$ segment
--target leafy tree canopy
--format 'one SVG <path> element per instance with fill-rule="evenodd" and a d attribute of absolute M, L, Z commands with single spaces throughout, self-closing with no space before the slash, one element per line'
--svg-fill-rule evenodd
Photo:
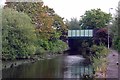
<path fill-rule="evenodd" d="M 55 15 L 55 11 L 51 8 L 47 7 L 49 6 L 44 6 L 43 2 L 42 1 L 40 2 L 35 3 L 29 2 L 9 2 L 5 3 L 8 4 L 4 7 L 7 7 L 12 8 L 18 11 L 19 12 L 23 12 L 28 14 L 32 20 L 32 23 L 36 25 L 36 29 L 37 33 L 40 33 L 45 34 L 43 36 L 40 34 L 43 39 L 44 37 L 48 39 L 52 36 L 54 35 L 52 33 L 56 32 L 57 29 L 57 32 L 59 28 L 59 32 L 60 34 L 66 30 L 66 27 L 64 23 L 63 22 L 62 18 L 56 14 Z"/>
<path fill-rule="evenodd" d="M 3 58 L 13 59 L 19 57 L 21 57 L 22 58 L 31 54 L 34 54 L 35 52 L 35 47 L 36 49 L 34 42 L 35 44 L 36 38 L 35 30 L 33 26 L 35 25 L 31 24 L 31 18 L 27 15 L 21 12 L 16 11 L 12 9 L 6 8 L 7 9 L 3 9 L 2 14 L 2 49 L 3 47 L 2 52 Z"/>
<path fill-rule="evenodd" d="M 112 18 L 111 19 L 111 14 L 108 14 L 102 11 L 100 10 L 102 9 L 93 9 L 86 11 L 85 14 L 81 16 L 80 24 L 83 29 L 87 29 L 92 28 L 90 29 L 98 28 L 102 28 L 106 26 L 106 24 L 110 23 L 109 22 Z"/>
<path fill-rule="evenodd" d="M 111 32 L 113 36 L 113 39 L 114 45 L 113 45 L 115 49 L 117 49 L 120 53 L 120 0 L 118 6 L 118 7 L 116 11 L 117 14 L 116 15 L 113 21 L 112 27 L 111 28 Z"/>
<path fill-rule="evenodd" d="M 66 20 L 66 23 L 68 27 L 68 29 L 73 30 L 80 29 L 80 22 L 75 18 L 71 18 L 71 21 Z"/>

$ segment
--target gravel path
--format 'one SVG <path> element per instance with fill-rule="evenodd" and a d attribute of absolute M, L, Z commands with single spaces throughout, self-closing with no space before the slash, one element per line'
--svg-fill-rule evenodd
<path fill-rule="evenodd" d="M 117 74 L 119 73 L 118 70 L 119 70 L 118 67 L 117 63 L 120 62 L 118 60 L 118 56 L 119 56 L 117 51 L 113 50 L 110 50 L 110 54 L 107 56 L 108 62 L 107 71 L 106 75 L 107 73 L 106 78 L 118 78 L 118 76 L 120 80 L 120 75 Z"/>

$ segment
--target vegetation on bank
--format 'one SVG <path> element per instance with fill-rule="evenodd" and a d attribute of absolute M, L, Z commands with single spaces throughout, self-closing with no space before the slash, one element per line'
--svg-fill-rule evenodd
<path fill-rule="evenodd" d="M 96 53 L 94 54 L 90 57 L 90 58 L 93 63 L 93 67 L 95 71 L 95 75 L 97 73 L 103 73 L 103 74 L 105 78 L 107 67 L 108 61 L 107 63 L 107 58 L 106 58 L 109 52 L 109 51 L 104 45 L 96 46 L 98 45 L 93 45 L 91 48 L 92 51 Z"/>
<path fill-rule="evenodd" d="M 33 25 L 32 23 L 31 25 L 31 21 L 30 17 L 25 14 L 21 12 L 22 13 L 19 13 L 16 11 L 15 10 L 6 8 L 7 9 L 2 10 L 2 26 L 3 24 L 2 29 L 2 51 L 3 49 L 2 53 L 2 57 L 4 58 L 13 59 L 17 58 L 21 58 L 25 56 L 27 56 L 31 54 L 34 54 L 35 52 L 35 44 L 34 44 L 37 38 L 35 32 Z"/>
<path fill-rule="evenodd" d="M 111 29 L 110 29 L 113 36 L 113 41 L 114 45 L 113 43 L 113 48 L 119 51 L 120 54 L 120 0 L 119 3 L 118 7 L 116 11 L 116 14 L 113 20 L 112 21 L 113 25 L 112 23 L 111 27 L 112 25 Z"/>
<path fill-rule="evenodd" d="M 32 55 L 40 55 L 50 53 L 61 53 L 68 48 L 67 44 L 68 43 L 64 42 L 66 38 L 66 29 L 67 29 L 64 23 L 62 18 L 55 13 L 54 10 L 48 7 L 43 5 L 43 2 L 34 3 L 30 3 L 10 2 L 6 2 L 6 6 L 2 9 L 2 30 L 2 58 L 5 60 L 9 60 L 22 58 L 26 58 Z"/>

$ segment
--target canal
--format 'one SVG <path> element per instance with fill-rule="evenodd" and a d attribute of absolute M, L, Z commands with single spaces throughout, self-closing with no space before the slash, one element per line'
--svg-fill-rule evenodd
<path fill-rule="evenodd" d="M 50 59 L 41 60 L 34 63 L 28 63 L 14 67 L 10 68 L 3 69 L 2 71 L 2 75 L 3 79 L 6 78 L 81 78 L 83 75 L 90 74 L 91 77 L 93 70 L 91 63 L 80 55 L 63 55 L 65 56 L 60 56 Z"/>

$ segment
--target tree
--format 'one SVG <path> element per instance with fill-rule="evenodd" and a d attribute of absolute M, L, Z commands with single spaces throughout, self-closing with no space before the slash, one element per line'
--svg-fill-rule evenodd
<path fill-rule="evenodd" d="M 94 35 L 93 39 L 95 44 L 97 45 L 101 45 L 101 44 L 106 46 L 107 48 L 108 44 L 108 32 L 106 28 L 102 28 L 98 30 L 96 30 L 96 33 L 95 31 Z M 109 44 L 111 48 L 112 45 L 112 38 L 109 34 Z"/>
<path fill-rule="evenodd" d="M 5 8 L 7 7 L 12 8 L 19 12 L 23 12 L 27 14 L 31 19 L 32 21 L 31 23 L 35 25 L 35 30 L 37 38 L 37 55 L 40 51 L 40 53 L 47 51 L 51 50 L 50 49 L 50 47 L 49 43 L 55 44 L 54 43 L 54 42 L 60 39 L 62 40 L 63 39 L 59 37 L 66 35 L 63 33 L 67 32 L 67 30 L 66 26 L 63 21 L 63 17 L 62 19 L 59 15 L 58 16 L 52 8 L 48 8 L 50 7 L 44 5 L 42 1 L 41 2 L 31 3 L 33 2 L 28 3 L 30 2 L 7 2 Z M 52 48 L 56 47 L 56 48 L 60 46 L 54 46 L 53 44 Z M 60 43 L 59 45 L 61 45 Z"/>
<path fill-rule="evenodd" d="M 73 30 L 80 29 L 80 22 L 75 18 L 71 18 L 71 21 L 66 20 L 66 24 L 67 24 L 69 30 Z"/>
<path fill-rule="evenodd" d="M 113 46 L 116 50 L 117 48 L 120 53 L 120 35 L 119 37 L 120 33 L 120 0 L 118 6 L 118 7 L 116 11 L 117 13 L 113 21 L 113 24 L 111 28 L 111 32 L 113 35 L 113 39 L 114 45 Z"/>
<path fill-rule="evenodd" d="M 23 12 L 29 15 L 32 20 L 32 23 L 36 25 L 35 28 L 36 26 L 36 30 L 38 34 L 39 32 L 42 38 L 50 39 L 53 35 L 52 33 L 56 32 L 56 30 L 58 31 L 58 27 L 57 29 L 55 29 L 52 27 L 57 27 L 55 26 L 59 27 L 59 31 L 60 33 L 64 32 L 66 28 L 64 23 L 63 22 L 62 18 L 56 14 L 55 15 L 55 11 L 51 8 L 47 7 L 49 6 L 44 6 L 42 1 L 40 2 L 35 3 L 29 2 L 6 2 L 6 6 L 5 7 L 13 8 L 14 9 L 18 11 L 19 12 Z M 56 24 L 57 21 L 57 26 Z"/>
<path fill-rule="evenodd" d="M 111 19 L 111 14 L 108 14 L 102 11 L 100 10 L 102 9 L 93 9 L 86 11 L 84 15 L 81 16 L 80 24 L 83 29 L 91 29 L 98 28 L 102 28 L 106 26 L 106 24 L 108 24 Z"/>
<path fill-rule="evenodd" d="M 120 2 L 119 0 L 118 9 L 118 35 L 120 35 Z"/>
<path fill-rule="evenodd" d="M 3 24 L 2 29 L 2 55 L 3 57 L 2 58 L 12 59 L 19 58 L 27 57 L 29 55 L 34 54 L 36 49 L 35 45 L 36 37 L 35 30 L 33 26 L 35 25 L 31 24 L 31 20 L 29 16 L 21 12 L 16 11 L 12 9 L 6 8 L 1 11 L 3 11 L 2 16 L 2 26 Z"/>
<path fill-rule="evenodd" d="M 50 34 L 45 34 L 46 33 L 50 32 L 49 33 L 53 32 L 53 29 L 51 27 L 53 21 L 51 17 L 49 17 L 49 11 L 50 11 L 47 6 L 43 6 L 43 2 L 31 3 L 33 2 L 6 2 L 7 5 L 5 7 L 13 8 L 14 9 L 19 12 L 23 12 L 29 15 L 32 20 L 32 22 L 35 26 L 36 30 L 37 31 L 41 33 L 42 31 L 43 33 L 44 31 L 44 37 L 45 35 L 47 39 L 48 38 L 50 37 Z"/>

